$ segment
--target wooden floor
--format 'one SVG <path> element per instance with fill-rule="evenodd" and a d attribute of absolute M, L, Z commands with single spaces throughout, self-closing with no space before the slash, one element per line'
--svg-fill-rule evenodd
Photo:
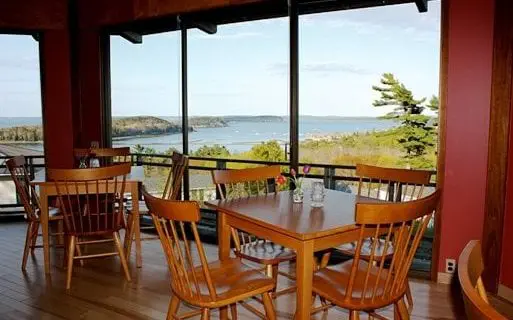
<path fill-rule="evenodd" d="M 20 265 L 26 224 L 20 222 L 0 223 L 0 319 L 158 319 L 165 319 L 170 297 L 170 289 L 166 262 L 158 241 L 143 241 L 143 268 L 136 269 L 132 256 L 131 267 L 133 281 L 129 283 L 125 281 L 116 258 L 110 258 L 87 261 L 84 267 L 75 266 L 71 292 L 65 292 L 65 271 L 62 267 L 62 249 L 52 249 L 53 267 L 50 279 L 45 279 L 42 257 L 42 249 L 36 249 L 35 255 L 29 259 L 26 274 L 21 271 Z M 439 285 L 419 280 L 412 280 L 412 287 L 415 304 L 412 319 L 465 319 L 459 311 L 461 305 L 458 292 L 445 285 Z M 279 297 L 276 304 L 279 319 L 292 319 L 295 306 L 294 294 Z M 318 313 L 314 319 L 347 319 L 347 313 L 340 309 L 333 308 L 326 313 Z M 239 306 L 239 319 L 259 319 Z M 217 247 L 207 245 L 208 259 L 215 259 L 217 255 Z M 386 316 L 391 317 L 391 310 L 383 310 Z M 212 318 L 218 318 L 218 313 L 213 313 Z"/>

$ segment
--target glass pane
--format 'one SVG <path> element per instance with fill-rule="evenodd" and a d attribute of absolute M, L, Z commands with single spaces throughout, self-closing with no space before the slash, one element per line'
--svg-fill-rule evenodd
<path fill-rule="evenodd" d="M 189 121 L 194 130 L 190 135 L 190 147 L 192 155 L 202 157 L 275 161 L 284 161 L 286 157 L 286 145 L 289 139 L 288 100 L 288 26 L 286 18 L 281 18 L 224 25 L 219 26 L 217 34 L 209 35 L 195 29 L 188 31 L 189 43 Z M 243 167 L 246 165 L 238 163 L 235 167 Z"/>
<path fill-rule="evenodd" d="M 113 146 L 130 146 L 132 153 L 143 154 L 134 158 L 138 164 L 144 164 L 145 179 L 144 183 L 150 192 L 157 194 L 162 194 L 169 171 L 170 159 L 165 156 L 170 156 L 174 150 L 182 153 L 181 98 L 181 89 L 180 32 L 169 32 L 144 36 L 142 44 L 133 44 L 118 36 L 111 36 L 111 69 L 113 136 Z"/>
<path fill-rule="evenodd" d="M 42 111 L 41 102 L 39 55 L 38 42 L 28 35 L 0 35 L 0 61 L 0 204 L 15 204 L 19 201 L 16 197 L 15 187 L 5 167 L 5 162 L 8 157 L 13 155 L 38 156 L 43 156 Z M 34 164 L 43 164 L 43 158 L 34 159 Z M 0 208 L 3 213 L 6 208 Z M 12 208 L 19 211 L 21 208 Z"/>
<path fill-rule="evenodd" d="M 437 114 L 428 107 L 431 97 L 438 95 L 439 80 L 440 30 L 440 1 L 431 1 L 428 13 L 419 13 L 414 3 L 389 6 L 306 15 L 300 17 L 300 125 L 300 160 L 304 162 L 349 165 L 363 163 L 399 167 L 422 168 L 434 168 L 436 164 L 436 120 Z M 434 135 L 430 135 L 432 144 L 427 146 L 422 154 L 407 151 L 407 144 L 399 141 L 405 136 L 401 119 L 387 119 L 381 118 L 394 110 L 396 101 L 384 101 L 388 106 L 374 106 L 381 98 L 379 90 L 374 90 L 373 86 L 388 88 L 380 82 L 384 73 L 390 73 L 412 93 L 414 98 L 419 101 L 418 106 L 423 107 L 422 114 L 431 119 L 427 125 Z M 427 131 L 421 130 L 420 135 L 424 136 Z M 401 114 L 403 110 L 395 110 Z"/>

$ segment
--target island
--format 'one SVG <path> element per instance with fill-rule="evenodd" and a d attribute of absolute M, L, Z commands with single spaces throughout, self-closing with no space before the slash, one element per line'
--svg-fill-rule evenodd
<path fill-rule="evenodd" d="M 161 118 L 150 116 L 137 116 L 135 117 L 126 117 L 113 119 L 112 124 L 112 138 L 124 138 L 134 136 L 149 136 L 169 134 L 181 134 L 182 128 L 180 124 L 161 119 Z M 43 132 L 41 126 L 18 126 L 12 127 L 0 128 L 0 142 L 38 142 L 43 141 Z M 188 131 L 194 131 L 193 127 L 189 126 Z"/>
<path fill-rule="evenodd" d="M 227 122 L 223 117 L 203 116 L 192 116 L 194 117 L 190 117 L 188 121 L 190 126 L 194 128 L 215 128 L 228 127 L 228 123 Z"/>
<path fill-rule="evenodd" d="M 149 116 L 137 116 L 135 117 L 127 117 L 114 119 L 112 122 L 112 137 L 115 138 L 121 137 L 144 136 L 182 133 L 182 128 L 180 124 L 171 122 L 157 117 Z M 193 127 L 189 126 L 188 131 L 194 131 Z"/>

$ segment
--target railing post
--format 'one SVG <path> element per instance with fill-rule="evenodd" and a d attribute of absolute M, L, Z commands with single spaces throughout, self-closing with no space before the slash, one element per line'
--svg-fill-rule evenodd
<path fill-rule="evenodd" d="M 334 178 L 335 174 L 335 168 L 327 167 L 325 167 L 324 170 L 324 185 L 326 189 L 335 189 L 335 182 Z"/>
<path fill-rule="evenodd" d="M 216 160 L 216 169 L 219 170 L 226 170 L 226 164 L 227 164 L 225 160 L 218 160 L 220 159 Z M 216 188 L 216 199 L 220 199 L 221 197 L 221 195 L 217 187 Z"/>
<path fill-rule="evenodd" d="M 137 166 L 141 166 L 142 164 L 142 156 L 139 154 L 137 154 L 136 157 L 136 164 Z"/>
<path fill-rule="evenodd" d="M 28 157 L 29 170 L 30 180 L 33 180 L 35 177 L 35 173 L 33 159 L 32 157 Z"/>

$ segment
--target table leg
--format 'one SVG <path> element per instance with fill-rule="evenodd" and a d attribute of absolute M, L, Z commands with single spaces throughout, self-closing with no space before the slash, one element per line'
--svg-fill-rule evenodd
<path fill-rule="evenodd" d="M 44 187 L 40 187 L 40 202 L 41 208 L 40 217 L 40 221 L 42 229 L 43 246 L 44 264 L 45 273 L 50 275 L 50 263 L 49 240 L 49 217 L 48 198 L 44 189 Z"/>
<path fill-rule="evenodd" d="M 231 251 L 230 244 L 231 239 L 230 236 L 230 227 L 226 221 L 226 215 L 222 211 L 218 211 L 218 226 L 217 224 L 218 232 L 218 252 L 220 260 L 224 260 L 229 259 L 230 255 L 230 249 Z M 223 306 L 220 310 L 220 319 L 224 320 L 228 319 L 228 308 Z"/>
<path fill-rule="evenodd" d="M 141 243 L 140 224 L 139 203 L 138 199 L 139 199 L 138 183 L 133 181 L 132 189 L 131 194 L 132 192 L 132 199 L 136 199 L 132 201 L 132 211 L 133 219 L 135 219 L 134 224 L 135 241 L 136 251 L 136 265 L 138 268 L 142 267 L 142 257 L 141 250 L 142 252 Z"/>
<path fill-rule="evenodd" d="M 304 241 L 296 254 L 297 255 L 296 262 L 296 277 L 297 291 L 296 320 L 301 320 L 310 319 L 311 315 L 312 301 L 312 290 L 313 268 L 314 251 L 313 248 L 313 241 Z"/>
<path fill-rule="evenodd" d="M 226 215 L 222 211 L 218 211 L 217 216 L 218 214 L 218 251 L 219 259 L 224 260 L 229 259 L 230 255 L 230 240 L 231 242 L 230 233 L 230 227 L 226 221 Z"/>

